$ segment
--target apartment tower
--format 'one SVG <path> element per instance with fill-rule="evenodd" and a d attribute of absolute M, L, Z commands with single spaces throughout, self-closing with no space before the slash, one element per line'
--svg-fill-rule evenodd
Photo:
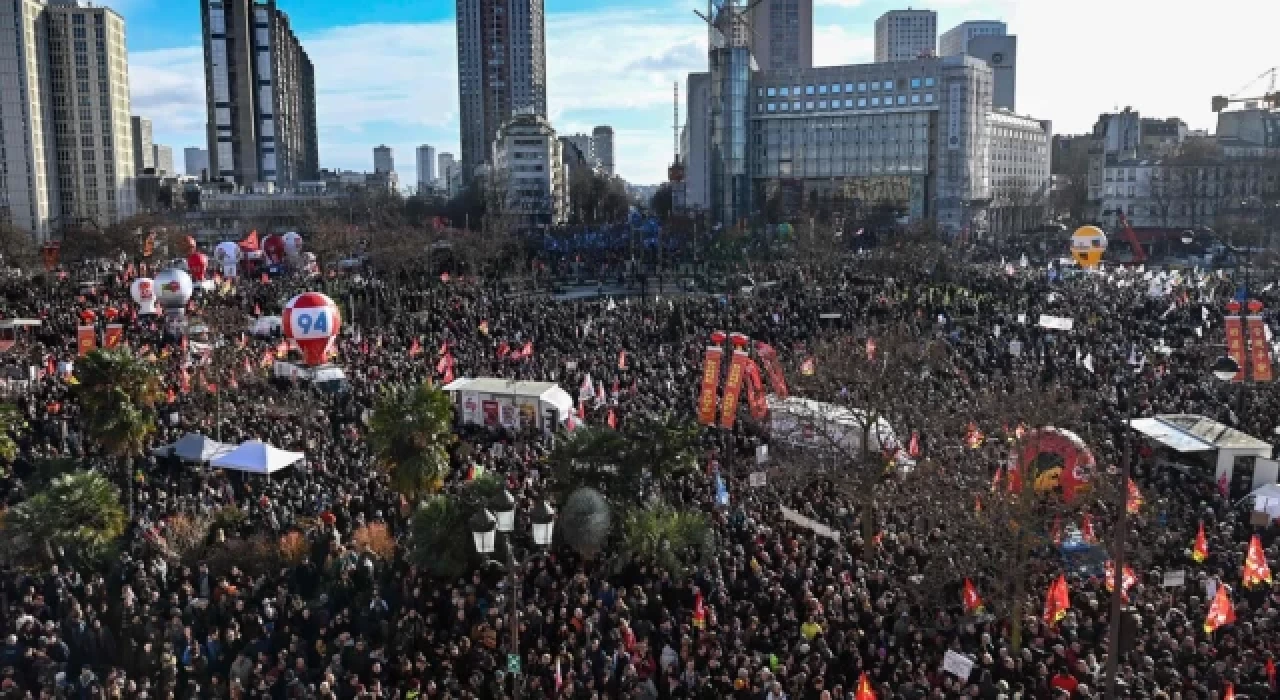
<path fill-rule="evenodd" d="M 764 0 L 752 7 L 749 15 L 752 31 L 750 39 L 750 50 L 760 70 L 810 69 L 813 65 L 813 0 Z"/>
<path fill-rule="evenodd" d="M 290 26 L 287 15 L 278 8 L 275 0 L 200 0 L 204 41 L 210 178 L 246 186 L 265 181 L 285 187 L 318 177 L 318 152 L 314 70 L 311 62 Z"/>
<path fill-rule="evenodd" d="M 937 47 L 937 17 L 935 12 L 930 10 L 893 10 L 885 13 L 876 20 L 874 33 L 875 41 L 875 62 L 879 63 L 915 60 L 922 57 L 935 55 Z"/>

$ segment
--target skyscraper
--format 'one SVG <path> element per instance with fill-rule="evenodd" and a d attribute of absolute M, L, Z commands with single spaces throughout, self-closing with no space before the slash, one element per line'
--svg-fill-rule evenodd
<path fill-rule="evenodd" d="M 598 126 L 593 129 L 592 138 L 592 146 L 593 156 L 603 174 L 612 177 L 615 173 L 614 150 L 614 130 L 609 126 Z"/>
<path fill-rule="evenodd" d="M 436 176 L 435 172 L 436 160 L 436 151 L 432 146 L 423 144 L 416 149 L 416 158 L 418 189 L 421 191 L 435 187 Z"/>
<path fill-rule="evenodd" d="M 208 154 L 207 150 L 196 147 L 188 147 L 184 149 L 184 169 L 187 176 L 199 178 L 206 176 L 209 165 Z"/>
<path fill-rule="evenodd" d="M 318 153 L 314 75 L 313 66 L 275 0 L 200 0 L 205 54 L 207 122 L 211 178 L 249 186 L 258 182 L 272 182 L 284 186 L 318 177 Z"/>
<path fill-rule="evenodd" d="M 457 30 L 462 178 L 468 181 L 477 166 L 491 161 L 493 143 L 499 127 L 517 113 L 529 113 L 546 117 L 546 68 L 543 0 L 457 0 Z"/>
<path fill-rule="evenodd" d="M 984 21 L 980 20 L 963 22 L 943 33 L 939 39 L 939 56 L 966 55 L 970 39 L 981 36 L 1005 36 L 1007 32 L 1007 25 L 1001 21 Z"/>
<path fill-rule="evenodd" d="M 138 116 L 131 116 L 132 151 L 136 175 L 146 174 L 147 169 L 154 169 L 153 126 L 151 120 Z"/>
<path fill-rule="evenodd" d="M 374 169 L 375 173 L 390 173 L 395 172 L 393 150 L 389 147 L 385 145 L 381 145 L 373 149 Z"/>
<path fill-rule="evenodd" d="M 21 0 L 0 7 L 0 166 L 0 208 L 13 224 L 30 232 L 39 242 L 47 239 L 53 229 L 86 222 L 102 227 L 135 214 L 133 141 L 129 104 L 128 67 L 124 44 L 124 21 L 115 11 L 69 0 Z"/>
<path fill-rule="evenodd" d="M 877 19 L 875 25 L 875 63 L 916 60 L 922 56 L 935 54 L 937 47 L 937 19 L 935 11 L 906 9 L 888 11 Z"/>
<path fill-rule="evenodd" d="M 176 175 L 173 159 L 173 151 L 170 146 L 158 144 L 153 144 L 153 157 L 155 174 L 161 176 L 172 176 Z"/>
<path fill-rule="evenodd" d="M 760 70 L 775 70 L 811 68 L 813 64 L 813 0 L 764 0 L 751 9 L 750 18 L 752 30 L 750 48 Z"/>
<path fill-rule="evenodd" d="M 944 33 L 940 40 L 940 55 L 947 56 L 966 55 L 985 60 L 993 70 L 993 107 L 1013 111 L 1016 107 L 1017 36 L 1007 34 L 1007 24 L 999 21 L 968 21 L 960 24 Z"/>

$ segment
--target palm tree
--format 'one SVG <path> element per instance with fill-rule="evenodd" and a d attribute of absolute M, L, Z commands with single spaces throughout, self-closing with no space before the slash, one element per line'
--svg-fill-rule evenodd
<path fill-rule="evenodd" d="M 94 350 L 77 363 L 77 393 L 84 409 L 86 434 L 100 445 L 106 453 L 117 458 L 125 478 L 129 504 L 129 516 L 133 515 L 133 482 L 130 458 L 142 455 L 156 429 L 155 406 L 162 396 L 160 377 L 154 367 L 136 356 L 126 348 Z"/>
<path fill-rule="evenodd" d="M 449 466 L 447 447 L 452 440 L 452 405 L 449 395 L 427 382 L 408 392 L 390 391 L 380 396 L 370 421 L 369 442 L 381 467 L 390 474 L 392 488 L 413 500 L 440 489 Z"/>
<path fill-rule="evenodd" d="M 13 460 L 17 453 L 17 445 L 13 438 L 13 434 L 16 433 L 21 422 L 21 417 L 12 405 L 0 405 L 0 462 L 8 462 Z"/>
<path fill-rule="evenodd" d="M 127 519 L 119 503 L 119 491 L 100 473 L 82 471 L 57 477 L 44 489 L 4 514 L 5 546 L 23 555 L 48 563 L 56 560 L 55 551 L 60 549 L 82 561 L 95 561 L 104 554 L 108 546 L 124 532 Z"/>
<path fill-rule="evenodd" d="M 564 495 L 582 486 L 599 490 L 617 505 L 634 502 L 638 496 L 643 496 L 647 485 L 689 473 L 696 468 L 697 426 L 673 419 L 636 417 L 625 422 L 620 430 L 591 427 L 576 430 L 565 440 L 558 443 L 549 460 L 557 489 Z"/>

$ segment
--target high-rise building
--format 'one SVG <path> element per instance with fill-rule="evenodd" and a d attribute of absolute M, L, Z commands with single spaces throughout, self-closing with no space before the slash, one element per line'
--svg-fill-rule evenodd
<path fill-rule="evenodd" d="M 0 171 L 0 206 L 14 225 L 29 231 L 40 241 L 48 238 L 52 220 L 59 216 L 59 205 L 54 184 L 57 180 L 52 102 L 49 83 L 47 18 L 44 3 L 37 0 L 21 0 L 11 3 L 0 3 L 0 130 L 0 145 L 3 149 L 3 167 Z"/>
<path fill-rule="evenodd" d="M 602 125 L 594 128 L 592 134 L 592 143 L 593 157 L 596 161 L 601 172 L 610 178 L 615 175 L 614 146 L 614 131 L 611 126 Z"/>
<path fill-rule="evenodd" d="M 749 17 L 752 30 L 750 41 L 750 50 L 760 70 L 776 70 L 813 67 L 813 0 L 764 0 L 753 6 Z"/>
<path fill-rule="evenodd" d="M 158 144 L 153 144 L 153 160 L 156 175 L 165 176 L 172 176 L 176 175 L 173 158 L 173 151 L 170 146 Z"/>
<path fill-rule="evenodd" d="M 50 82 L 57 147 L 58 177 L 57 188 L 63 226 L 91 222 L 98 227 L 117 222 L 136 213 L 136 185 L 124 19 L 110 9 L 72 0 L 58 0 L 47 7 Z M 71 106 L 75 105 L 77 121 L 73 121 Z"/>
<path fill-rule="evenodd" d="M 573 144 L 582 156 L 586 164 L 593 170 L 599 167 L 599 162 L 595 152 L 592 134 L 576 133 L 563 137 Z"/>
<path fill-rule="evenodd" d="M 967 54 L 970 40 L 980 36 L 1005 36 L 1007 32 L 1007 26 L 1003 21 L 985 20 L 963 22 L 943 33 L 939 38 L 939 56 L 946 56 L 962 55 Z"/>
<path fill-rule="evenodd" d="M 494 169 L 505 177 L 507 208 L 513 212 L 514 223 L 519 229 L 528 230 L 565 223 L 569 211 L 568 176 L 564 164 L 561 144 L 554 129 L 544 117 L 532 114 L 521 114 L 514 117 L 500 128 L 494 143 Z"/>
<path fill-rule="evenodd" d="M 448 190 L 448 177 L 451 167 L 456 166 L 456 160 L 454 154 L 447 152 L 442 152 L 437 156 L 438 176 L 442 182 L 443 186 Z"/>
<path fill-rule="evenodd" d="M 685 124 L 681 134 L 681 152 L 685 167 L 686 207 L 693 210 L 704 210 L 709 206 L 710 170 L 708 146 L 710 110 L 710 73 L 692 73 L 687 76 L 686 94 Z"/>
<path fill-rule="evenodd" d="M 937 17 L 935 11 L 907 9 L 888 11 L 877 19 L 875 25 L 875 62 L 911 61 L 924 56 L 936 55 L 937 37 Z"/>
<path fill-rule="evenodd" d="M 204 43 L 210 178 L 247 186 L 261 181 L 287 186 L 316 178 L 319 170 L 314 71 L 308 57 L 275 0 L 200 0 Z"/>
<path fill-rule="evenodd" d="M 373 149 L 374 173 L 390 173 L 395 172 L 393 149 L 385 145 L 381 145 Z"/>
<path fill-rule="evenodd" d="M 417 182 L 418 190 L 423 191 L 435 187 L 436 150 L 431 146 L 423 144 L 416 149 Z"/>
<path fill-rule="evenodd" d="M 458 77 L 460 110 L 461 168 L 463 180 L 469 180 L 478 165 L 491 162 L 493 145 L 498 129 L 516 113 L 547 116 L 544 0 L 457 0 Z"/>
<path fill-rule="evenodd" d="M 207 171 L 209 166 L 208 151 L 197 147 L 188 147 L 184 149 L 184 169 L 187 176 L 199 178 L 203 177 L 207 177 Z"/>
<path fill-rule="evenodd" d="M 993 71 L 993 108 L 1014 111 L 1016 103 L 1017 36 L 1007 35 L 1007 24 L 999 21 L 968 21 L 960 24 L 944 33 L 940 40 L 940 56 L 968 55 L 987 61 Z"/>
<path fill-rule="evenodd" d="M 154 168 L 153 127 L 151 120 L 136 115 L 131 117 L 132 150 L 135 169 L 135 174 L 141 175 Z"/>

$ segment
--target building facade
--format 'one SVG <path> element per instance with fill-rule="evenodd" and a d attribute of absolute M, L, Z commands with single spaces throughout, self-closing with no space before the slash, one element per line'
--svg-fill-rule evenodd
<path fill-rule="evenodd" d="M 488 163 L 492 157 L 491 149 L 499 128 L 518 113 L 530 113 L 545 117 L 547 112 L 546 97 L 545 22 L 543 0 L 457 0 L 457 34 L 460 119 L 461 167 L 463 180 L 469 180 L 478 166 Z"/>
<path fill-rule="evenodd" d="M 793 200 L 817 196 L 841 203 L 856 218 L 872 207 L 887 207 L 912 220 L 936 219 L 941 229 L 952 232 L 985 228 L 985 209 L 991 198 L 988 165 L 988 118 L 991 111 L 991 71 L 985 62 L 964 56 L 895 62 L 756 73 L 750 87 L 749 170 L 757 197 L 781 196 Z M 725 149 L 714 127 L 714 98 L 709 151 L 712 164 L 711 191 L 713 222 L 724 223 L 716 209 L 719 193 L 715 161 Z"/>
<path fill-rule="evenodd" d="M 580 154 L 582 155 L 585 163 L 593 170 L 599 167 L 599 161 L 595 152 L 593 139 L 591 134 L 581 133 L 575 133 L 563 137 L 575 146 Z"/>
<path fill-rule="evenodd" d="M 1042 224 L 1047 217 L 1051 180 L 1051 148 L 1053 137 L 1051 122 L 1014 114 L 1006 110 L 997 110 L 988 115 L 988 165 L 990 189 L 990 203 L 987 216 L 990 232 L 998 236 L 1034 228 Z"/>
<path fill-rule="evenodd" d="M 749 47 L 759 69 L 766 70 L 804 69 L 813 67 L 813 0 L 764 0 L 751 8 L 750 15 L 752 33 Z"/>
<path fill-rule="evenodd" d="M 935 55 L 937 46 L 937 16 L 933 10 L 893 10 L 885 13 L 876 20 L 874 33 L 875 53 L 875 62 L 879 63 L 901 61 L 911 61 L 922 57 Z"/>
<path fill-rule="evenodd" d="M 205 58 L 207 122 L 211 178 L 244 186 L 268 181 L 284 188 L 297 182 L 314 180 L 319 169 L 314 74 L 312 63 L 291 28 L 286 14 L 279 9 L 275 0 L 200 0 Z"/>
<path fill-rule="evenodd" d="M 199 178 L 207 178 L 207 172 L 209 167 L 208 154 L 208 150 L 195 147 L 184 148 L 184 171 L 187 176 Z"/>
<path fill-rule="evenodd" d="M 506 193 L 505 208 L 512 220 L 512 225 L 521 230 L 531 230 L 566 223 L 570 207 L 568 179 L 560 142 L 553 128 L 545 118 L 534 114 L 521 114 L 514 117 L 501 127 L 494 142 L 494 186 Z"/>
<path fill-rule="evenodd" d="M 591 141 L 592 145 L 592 156 L 602 174 L 611 177 L 615 175 L 615 163 L 614 130 L 609 126 L 598 126 L 593 129 Z"/>
<path fill-rule="evenodd" d="M 969 54 L 969 43 L 972 39 L 982 36 L 1007 36 L 1007 25 L 1001 21 L 979 20 L 964 22 L 943 33 L 939 38 L 939 47 L 938 55 L 943 56 L 951 56 Z"/>
<path fill-rule="evenodd" d="M 390 173 L 395 172 L 394 158 L 393 149 L 385 145 L 381 145 L 373 149 L 373 154 L 374 172 L 379 173 Z"/>
<path fill-rule="evenodd" d="M 1016 110 L 1017 53 L 1018 37 L 1011 35 L 1000 36 L 977 36 L 969 41 L 966 55 L 986 61 L 993 71 L 993 107 L 1012 111 Z"/>
<path fill-rule="evenodd" d="M 176 175 L 172 148 L 170 146 L 158 144 L 153 144 L 153 161 L 156 175 L 165 176 L 171 176 Z"/>
<path fill-rule="evenodd" d="M 710 122 L 710 73 L 692 73 L 687 76 L 686 91 L 685 124 L 681 132 L 681 152 L 685 167 L 685 205 L 688 210 L 703 211 L 708 208 L 710 201 L 710 163 L 708 145 Z"/>
<path fill-rule="evenodd" d="M 431 145 L 421 145 L 416 150 L 417 188 L 421 192 L 437 188 L 436 165 L 436 151 Z"/>
<path fill-rule="evenodd" d="M 154 156 L 153 125 L 151 120 L 138 116 L 131 116 L 132 150 L 136 174 L 141 175 L 155 168 Z"/>

